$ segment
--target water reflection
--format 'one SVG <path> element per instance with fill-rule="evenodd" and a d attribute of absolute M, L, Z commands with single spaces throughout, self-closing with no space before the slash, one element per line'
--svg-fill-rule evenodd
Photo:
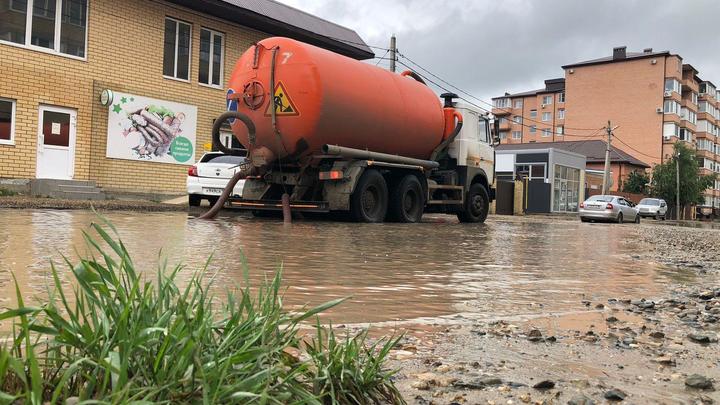
<path fill-rule="evenodd" d="M 395 321 L 437 317 L 461 312 L 470 317 L 481 317 L 563 311 L 576 308 L 579 300 L 635 295 L 652 296 L 660 294 L 679 274 L 654 265 L 628 259 L 634 248 L 633 238 L 643 227 L 581 224 L 573 221 L 540 222 L 495 217 L 483 225 L 460 224 L 444 217 L 415 225 L 391 224 L 361 224 L 330 222 L 297 222 L 289 226 L 275 220 L 262 220 L 240 216 L 228 216 L 215 221 L 200 221 L 181 213 L 145 213 L 112 212 L 105 214 L 114 224 L 140 269 L 153 274 L 158 267 L 159 257 L 166 257 L 171 265 L 181 262 L 187 265 L 180 275 L 184 281 L 213 254 L 208 271 L 217 272 L 217 293 L 244 282 L 243 260 L 247 259 L 251 284 L 256 285 L 282 266 L 287 290 L 285 302 L 291 306 L 314 305 L 334 298 L 352 296 L 351 300 L 331 313 L 334 323 Z M 43 294 L 49 278 L 49 260 L 61 263 L 63 254 L 73 258 L 85 252 L 82 234 L 97 217 L 87 211 L 0 210 L 0 298 L 4 306 L 14 305 L 10 273 L 14 272 L 22 291 L 29 295 Z M 681 272 L 683 282 L 693 282 L 692 272 Z M 71 279 L 63 265 L 60 273 L 66 284 Z"/>

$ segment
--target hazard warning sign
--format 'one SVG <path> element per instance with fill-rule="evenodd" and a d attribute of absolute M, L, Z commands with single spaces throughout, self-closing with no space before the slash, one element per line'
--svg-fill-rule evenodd
<path fill-rule="evenodd" d="M 278 82 L 275 88 L 272 102 L 268 104 L 265 114 L 267 116 L 271 116 L 271 109 L 274 105 L 276 116 L 295 116 L 299 115 L 299 112 L 287 93 L 287 92 L 282 82 Z"/>

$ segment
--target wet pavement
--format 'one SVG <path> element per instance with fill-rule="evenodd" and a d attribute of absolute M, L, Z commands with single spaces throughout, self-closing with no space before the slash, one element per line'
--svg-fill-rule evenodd
<path fill-rule="evenodd" d="M 182 262 L 186 267 L 180 275 L 186 279 L 213 255 L 209 270 L 218 273 L 217 292 L 244 281 L 243 260 L 247 258 L 251 283 L 257 284 L 282 266 L 286 291 L 286 305 L 318 304 L 334 298 L 352 296 L 351 300 L 332 311 L 333 323 L 459 322 L 458 313 L 465 319 L 484 319 L 570 311 L 582 299 L 603 300 L 612 297 L 638 294 L 659 295 L 671 285 L 700 283 L 695 272 L 664 266 L 654 262 L 627 259 L 635 253 L 638 234 L 646 226 L 594 224 L 582 224 L 577 221 L 526 220 L 509 217 L 492 217 L 483 225 L 459 224 L 450 216 L 428 217 L 423 224 L 361 224 L 319 221 L 301 221 L 288 226 L 276 220 L 229 214 L 215 221 L 201 221 L 180 212 L 152 213 L 109 212 L 102 214 L 113 222 L 139 268 L 152 272 L 163 257 L 172 265 Z M 85 252 L 82 234 L 97 217 L 90 211 L 18 210 L 0 210 L 0 298 L 5 306 L 15 304 L 10 289 L 11 271 L 16 275 L 22 291 L 27 295 L 43 294 L 46 288 L 51 260 L 64 270 L 61 256 L 76 257 L 76 251 Z"/>
<path fill-rule="evenodd" d="M 360 224 L 306 219 L 286 226 L 279 221 L 226 213 L 215 221 L 202 221 L 182 212 L 147 213 L 111 210 L 102 214 L 114 224 L 138 268 L 153 276 L 163 259 L 171 266 L 182 262 L 181 283 L 204 266 L 209 256 L 213 256 L 207 271 L 216 275 L 215 294 L 244 283 L 246 266 L 249 283 L 255 287 L 282 267 L 286 291 L 284 303 L 291 308 L 322 303 L 340 297 L 353 297 L 323 317 L 336 325 L 345 324 L 348 332 L 372 323 L 374 336 L 396 332 L 408 332 L 401 346 L 392 352 L 392 366 L 401 369 L 396 382 L 409 403 L 428 404 L 463 403 L 594 403 L 618 400 L 613 395 L 626 395 L 631 403 L 709 403 L 720 399 L 713 389 L 691 388 L 687 384 L 720 383 L 720 357 L 718 353 L 720 306 L 720 231 L 705 223 L 691 228 L 645 220 L 642 225 L 584 224 L 576 220 L 542 217 L 490 217 L 485 225 L 460 224 L 451 216 L 428 216 L 422 224 Z M 70 280 L 63 258 L 86 254 L 83 234 L 98 217 L 90 211 L 24 210 L 0 209 L 0 307 L 14 307 L 15 303 L 11 274 L 15 275 L 26 299 L 45 297 L 51 260 L 58 265 L 63 280 Z M 697 343 L 698 336 L 710 341 Z"/>

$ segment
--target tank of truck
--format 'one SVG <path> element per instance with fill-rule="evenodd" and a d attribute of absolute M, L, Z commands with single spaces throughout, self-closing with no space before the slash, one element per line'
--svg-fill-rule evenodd
<path fill-rule="evenodd" d="M 287 38 L 275 37 L 264 40 L 247 50 L 236 63 L 229 81 L 228 108 L 248 115 L 256 126 L 256 137 L 254 143 L 250 142 L 246 128 L 239 121 L 232 124 L 234 134 L 243 145 L 264 152 L 268 162 L 278 158 L 285 160 L 299 160 L 311 154 L 319 153 L 324 144 L 336 145 L 422 159 L 427 159 L 443 139 L 445 122 L 441 102 L 431 89 L 412 78 L 387 71 L 368 63 L 359 61 L 310 45 Z M 271 90 L 271 77 L 273 49 L 278 49 L 275 53 L 274 76 L 275 88 Z M 273 128 L 271 118 L 273 99 L 275 107 L 278 135 Z"/>

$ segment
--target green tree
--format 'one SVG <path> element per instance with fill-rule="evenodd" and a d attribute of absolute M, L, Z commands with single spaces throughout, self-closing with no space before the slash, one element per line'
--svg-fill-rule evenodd
<path fill-rule="evenodd" d="M 627 178 L 623 184 L 622 190 L 623 192 L 639 194 L 647 194 L 650 183 L 650 177 L 646 172 L 642 171 L 634 171 L 629 174 Z"/>
<path fill-rule="evenodd" d="M 716 174 L 704 175 L 700 175 L 698 163 L 694 150 L 687 146 L 682 142 L 676 142 L 674 146 L 674 155 L 671 159 L 664 163 L 656 165 L 653 169 L 652 180 L 652 187 L 653 193 L 659 197 L 665 199 L 671 207 L 676 205 L 677 180 L 676 179 L 676 166 L 679 162 L 680 203 L 681 209 L 690 204 L 698 204 L 704 201 L 703 192 L 712 186 L 717 176 Z"/>

